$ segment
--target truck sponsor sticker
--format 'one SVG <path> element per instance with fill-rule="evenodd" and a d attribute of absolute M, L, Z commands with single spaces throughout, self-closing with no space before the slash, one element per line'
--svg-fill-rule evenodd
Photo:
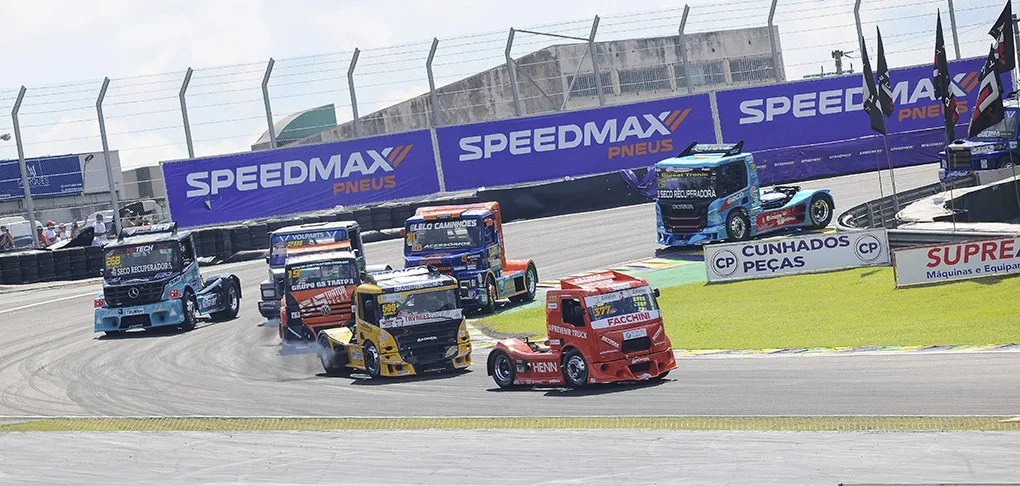
<path fill-rule="evenodd" d="M 647 336 L 647 331 L 644 327 L 639 329 L 630 330 L 623 332 L 623 339 L 626 340 L 634 339 Z"/>
<path fill-rule="evenodd" d="M 587 332 L 562 326 L 554 325 L 549 325 L 548 329 L 550 333 L 556 333 L 561 334 L 566 336 L 570 336 L 577 337 L 583 339 L 587 339 Z"/>
<path fill-rule="evenodd" d="M 640 312 L 611 317 L 604 319 L 594 320 L 591 324 L 593 329 L 604 329 L 653 320 L 660 318 L 660 312 L 657 310 Z"/>
<path fill-rule="evenodd" d="M 894 250 L 893 259 L 897 287 L 913 285 L 971 279 L 983 277 L 1020 274 L 1020 237 L 1007 237 L 952 244 L 915 247 Z"/>
<path fill-rule="evenodd" d="M 452 310 L 439 311 L 420 313 L 409 313 L 390 318 L 386 318 L 380 319 L 380 327 L 385 329 L 390 328 L 396 328 L 446 320 L 458 320 L 462 319 L 462 309 L 454 309 Z"/>
<path fill-rule="evenodd" d="M 554 361 L 536 361 L 531 363 L 532 370 L 537 373 L 559 373 L 559 368 L 558 364 Z"/>

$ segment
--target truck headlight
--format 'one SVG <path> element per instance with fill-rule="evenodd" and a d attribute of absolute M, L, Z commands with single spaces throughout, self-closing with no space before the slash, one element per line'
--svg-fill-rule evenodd
<path fill-rule="evenodd" d="M 269 288 L 262 288 L 261 292 L 263 299 L 273 299 L 275 296 L 275 289 Z"/>

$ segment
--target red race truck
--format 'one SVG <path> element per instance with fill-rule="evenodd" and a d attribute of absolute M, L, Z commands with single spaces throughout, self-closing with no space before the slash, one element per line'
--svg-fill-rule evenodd
<path fill-rule="evenodd" d="M 501 388 L 523 385 L 545 385 L 578 388 L 587 384 L 623 381 L 659 380 L 677 366 L 670 341 L 666 335 L 657 301 L 658 289 L 651 289 L 646 280 L 612 271 L 561 280 L 561 290 L 549 290 L 546 297 L 547 346 L 514 338 L 501 340 L 490 353 L 487 362 L 488 373 Z"/>

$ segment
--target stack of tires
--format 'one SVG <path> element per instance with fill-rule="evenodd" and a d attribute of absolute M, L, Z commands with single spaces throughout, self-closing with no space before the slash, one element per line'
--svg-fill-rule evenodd
<path fill-rule="evenodd" d="M 39 280 L 43 282 L 48 282 L 56 280 L 55 269 L 55 264 L 52 251 L 37 252 L 37 259 Z"/>
<path fill-rule="evenodd" d="M 72 280 L 70 261 L 70 249 L 61 249 L 52 252 L 54 267 L 55 280 L 65 281 Z"/>
<path fill-rule="evenodd" d="M 201 257 L 207 257 L 216 255 L 215 230 L 207 228 L 195 231 L 193 234 L 193 240 L 197 254 Z"/>
<path fill-rule="evenodd" d="M 228 227 L 229 239 L 234 252 L 247 251 L 253 249 L 252 246 L 251 230 L 246 226 L 240 225 Z"/>
<path fill-rule="evenodd" d="M 372 224 L 372 229 L 379 230 L 394 228 L 395 227 L 392 216 L 392 205 L 386 204 L 381 205 L 370 208 L 370 212 Z"/>
<path fill-rule="evenodd" d="M 392 220 L 395 225 L 394 227 L 403 227 L 406 220 L 414 215 L 416 209 L 413 205 L 406 204 L 397 204 L 391 207 Z"/>
<path fill-rule="evenodd" d="M 86 262 L 88 277 L 101 277 L 104 266 L 104 256 L 102 247 L 91 246 L 86 248 Z"/>
<path fill-rule="evenodd" d="M 229 258 L 233 253 L 233 246 L 230 237 L 230 232 L 225 228 L 213 228 L 213 235 L 215 247 L 215 255 L 223 259 Z"/>
<path fill-rule="evenodd" d="M 259 250 L 263 250 L 269 248 L 269 244 L 268 225 L 265 223 L 251 223 L 248 227 L 252 249 Z"/>
<path fill-rule="evenodd" d="M 20 262 L 20 254 L 10 254 L 8 255 L 0 255 L 0 280 L 4 284 L 10 285 L 23 283 Z"/>
<path fill-rule="evenodd" d="M 22 277 L 22 282 L 28 284 L 40 282 L 38 264 L 38 256 L 37 252 L 32 251 L 20 254 L 20 261 Z"/>
<path fill-rule="evenodd" d="M 346 221 L 354 221 L 354 216 L 353 211 L 348 209 L 344 209 L 338 211 L 333 214 L 333 220 L 341 222 Z"/>
<path fill-rule="evenodd" d="M 70 276 L 72 280 L 81 280 L 89 277 L 88 268 L 88 260 L 86 248 L 80 247 L 68 249 L 70 255 L 69 259 L 70 267 Z"/>

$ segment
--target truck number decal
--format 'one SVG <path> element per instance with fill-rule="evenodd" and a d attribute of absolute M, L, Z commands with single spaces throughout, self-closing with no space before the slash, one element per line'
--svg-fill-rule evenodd
<path fill-rule="evenodd" d="M 299 268 L 294 268 L 289 270 L 288 271 L 288 278 L 290 279 L 294 279 L 299 278 L 301 273 L 301 269 Z"/>
<path fill-rule="evenodd" d="M 109 267 L 116 267 L 120 266 L 121 262 L 121 258 L 118 254 L 117 256 L 110 256 L 106 258 L 106 266 Z"/>
<path fill-rule="evenodd" d="M 607 304 L 608 305 L 603 305 L 597 306 L 592 308 L 593 313 L 593 317 L 596 318 L 602 317 L 608 315 L 611 311 L 611 306 Z"/>

